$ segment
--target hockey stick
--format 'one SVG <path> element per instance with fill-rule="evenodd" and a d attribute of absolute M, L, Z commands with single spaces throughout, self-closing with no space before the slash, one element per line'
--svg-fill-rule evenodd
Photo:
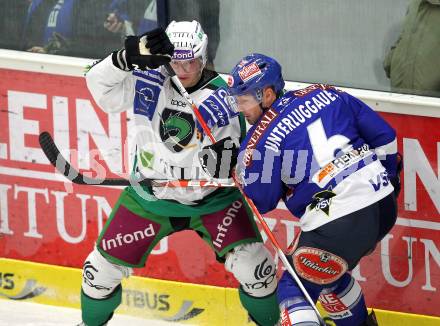
<path fill-rule="evenodd" d="M 42 132 L 39 136 L 39 143 L 44 153 L 52 165 L 69 180 L 76 184 L 87 185 L 121 186 L 129 186 L 133 184 L 138 184 L 146 186 L 167 187 L 235 187 L 235 183 L 223 183 L 217 180 L 167 180 L 153 179 L 135 178 L 131 179 L 115 178 L 103 178 L 103 179 L 87 177 L 71 166 L 71 165 L 62 155 L 56 145 L 51 135 L 47 132 Z"/>
<path fill-rule="evenodd" d="M 320 324 L 325 326 L 326 324 L 316 306 L 299 278 L 287 259 L 278 242 L 252 200 L 245 194 L 235 172 L 232 177 L 237 187 L 250 207 L 262 226 L 263 230 L 271 241 L 283 264 L 300 288 L 302 292 L 314 310 L 319 320 Z M 201 114 L 198 108 L 180 81 L 178 77 L 169 63 L 164 65 L 164 66 L 179 91 L 191 106 L 195 114 L 197 119 L 205 133 L 208 136 L 212 143 L 216 143 L 216 139 L 211 132 Z"/>

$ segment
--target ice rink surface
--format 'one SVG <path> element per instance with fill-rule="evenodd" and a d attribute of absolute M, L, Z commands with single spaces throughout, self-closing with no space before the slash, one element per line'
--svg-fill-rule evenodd
<path fill-rule="evenodd" d="M 21 301 L 7 300 L 0 299 L 0 325 L 3 326 L 8 325 L 19 326 L 53 326 L 57 325 L 70 326 L 74 326 L 81 322 L 80 310 L 68 308 L 51 306 L 40 304 Z M 172 325 L 177 326 L 180 324 L 162 321 L 142 319 L 123 315 L 115 315 L 109 324 L 109 326 L 161 326 Z"/>

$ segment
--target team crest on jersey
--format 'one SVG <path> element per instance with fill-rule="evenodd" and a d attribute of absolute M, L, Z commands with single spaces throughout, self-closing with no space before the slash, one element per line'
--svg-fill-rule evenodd
<path fill-rule="evenodd" d="M 195 123 L 192 115 L 191 114 L 167 108 L 165 108 L 161 115 L 161 119 L 159 128 L 159 132 L 161 139 L 169 150 L 174 153 L 179 152 L 188 147 L 191 140 L 193 136 L 195 128 Z"/>
<path fill-rule="evenodd" d="M 336 196 L 337 195 L 333 192 L 331 187 L 329 187 L 329 189 L 324 190 L 313 195 L 313 199 L 310 205 L 310 209 L 320 210 L 324 212 L 328 217 L 331 203 L 332 202 L 332 198 Z"/>

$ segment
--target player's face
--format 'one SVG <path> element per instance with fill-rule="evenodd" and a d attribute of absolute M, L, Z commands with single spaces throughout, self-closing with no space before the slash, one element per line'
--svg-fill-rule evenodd
<path fill-rule="evenodd" d="M 197 84 L 200 79 L 203 68 L 203 64 L 200 58 L 189 60 L 172 60 L 171 65 L 182 84 L 186 88 L 191 87 Z"/>
<path fill-rule="evenodd" d="M 273 104 L 277 97 L 272 87 L 267 87 L 263 90 L 259 89 L 251 92 L 239 95 L 228 95 L 226 98 L 232 110 L 238 112 L 242 112 L 249 124 L 253 125 L 257 122 L 263 113 L 263 108 L 269 108 Z"/>
<path fill-rule="evenodd" d="M 242 112 L 249 124 L 253 125 L 260 117 L 263 112 L 261 106 L 260 107 L 261 101 L 257 100 L 253 94 L 243 94 L 245 95 L 236 96 L 235 98 L 237 109 L 237 111 Z"/>

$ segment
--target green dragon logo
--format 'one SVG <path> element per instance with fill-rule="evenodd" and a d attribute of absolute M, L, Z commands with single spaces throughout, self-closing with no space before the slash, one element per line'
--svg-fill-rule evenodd
<path fill-rule="evenodd" d="M 193 118 L 191 114 L 178 111 L 167 108 L 166 107 L 162 114 L 159 133 L 162 140 L 168 149 L 173 152 L 179 152 L 186 148 L 196 146 L 194 145 L 188 145 L 193 137 L 195 127 L 195 123 Z"/>

